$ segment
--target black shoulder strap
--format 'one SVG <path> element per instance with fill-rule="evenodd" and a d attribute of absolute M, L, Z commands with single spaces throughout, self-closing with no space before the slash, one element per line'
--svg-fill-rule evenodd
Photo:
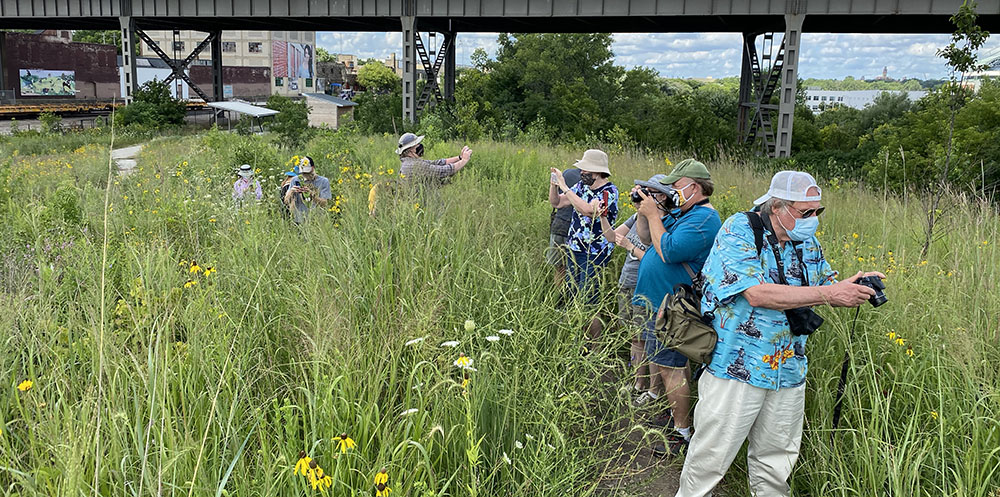
<path fill-rule="evenodd" d="M 756 250 L 759 258 L 763 247 L 764 233 L 765 230 L 761 216 L 756 212 L 750 211 L 752 212 L 744 212 L 754 233 Z"/>

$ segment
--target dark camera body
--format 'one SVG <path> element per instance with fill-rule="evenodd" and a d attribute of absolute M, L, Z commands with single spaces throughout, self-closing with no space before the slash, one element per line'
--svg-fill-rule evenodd
<path fill-rule="evenodd" d="M 642 198 L 639 193 L 640 191 L 647 196 L 651 196 L 653 191 L 644 186 L 640 186 L 638 191 L 632 192 L 630 196 L 632 202 L 637 204 L 641 202 Z"/>
<path fill-rule="evenodd" d="M 887 302 L 888 299 L 884 292 L 885 286 L 881 279 L 877 276 L 865 276 L 858 278 L 855 283 L 864 286 L 868 287 L 875 291 L 875 295 L 869 298 L 869 301 L 873 307 L 877 307 Z"/>
<path fill-rule="evenodd" d="M 638 204 L 642 201 L 642 197 L 639 194 L 640 191 L 648 197 L 652 197 L 653 193 L 663 193 L 661 192 L 655 191 L 645 186 L 640 186 L 638 191 L 631 193 L 630 197 L 633 203 Z M 676 202 L 675 195 L 671 193 L 666 195 L 666 199 L 662 201 L 658 202 L 663 209 L 668 211 L 676 207 Z M 673 192 L 672 188 L 668 187 L 669 191 Z"/>

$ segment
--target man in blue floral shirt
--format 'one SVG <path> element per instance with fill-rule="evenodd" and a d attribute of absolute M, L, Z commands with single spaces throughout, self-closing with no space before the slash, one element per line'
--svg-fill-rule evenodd
<path fill-rule="evenodd" d="M 614 247 L 613 242 L 615 237 L 612 225 L 617 218 L 619 191 L 609 179 L 608 157 L 603 151 L 592 149 L 586 151 L 581 159 L 573 165 L 581 170 L 581 181 L 572 187 L 567 185 L 560 170 L 551 168 L 549 200 L 554 209 L 573 205 L 574 210 L 566 240 L 570 253 L 567 266 L 567 277 L 571 296 L 582 291 L 588 303 L 596 303 L 598 295 L 596 291 L 598 271 L 608 263 Z"/>
<path fill-rule="evenodd" d="M 882 273 L 860 273 L 840 282 L 824 257 L 815 234 L 822 211 L 821 192 L 811 174 L 783 170 L 774 176 L 768 193 L 756 200 L 764 229 L 763 245 L 758 253 L 757 240 L 747 213 L 738 213 L 725 221 L 702 270 L 706 281 L 701 310 L 713 312 L 718 341 L 706 374 L 699 383 L 699 398 L 694 417 L 695 432 L 683 468 L 677 497 L 708 496 L 728 469 L 745 440 L 749 440 L 747 463 L 752 495 L 789 496 L 788 478 L 799 453 L 803 424 L 806 373 L 808 363 L 805 351 L 807 335 L 793 335 L 784 311 L 826 304 L 836 307 L 857 307 L 875 293 L 872 289 L 854 283 L 860 277 Z M 780 254 L 787 284 L 782 284 L 776 254 Z"/>

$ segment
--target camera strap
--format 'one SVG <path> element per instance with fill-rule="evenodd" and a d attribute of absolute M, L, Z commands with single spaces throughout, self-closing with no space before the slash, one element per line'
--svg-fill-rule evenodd
<path fill-rule="evenodd" d="M 840 420 L 843 403 L 843 398 L 845 390 L 850 360 L 850 353 L 851 345 L 854 339 L 856 323 L 860 312 L 860 306 L 857 307 L 850 331 L 848 343 L 846 348 L 836 394 L 835 407 L 834 405 L 832 425 L 833 429 L 837 428 Z M 831 431 L 831 439 L 835 433 Z"/>
<path fill-rule="evenodd" d="M 747 216 L 756 238 L 761 240 L 762 246 L 766 228 L 767 231 L 766 238 L 774 256 L 778 272 L 779 283 L 791 286 L 786 278 L 785 271 L 785 266 L 779 250 L 779 242 L 770 221 L 769 216 L 763 216 L 756 212 L 746 212 Z M 809 279 L 807 269 L 804 263 L 801 247 L 801 242 L 790 241 L 802 272 L 801 286 L 808 286 Z"/>

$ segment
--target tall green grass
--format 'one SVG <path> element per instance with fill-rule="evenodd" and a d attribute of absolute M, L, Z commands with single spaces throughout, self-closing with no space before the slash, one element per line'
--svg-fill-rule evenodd
<path fill-rule="evenodd" d="M 375 217 L 368 214 L 368 184 L 399 177 L 393 137 L 364 137 L 324 133 L 300 151 L 280 151 L 264 140 L 213 133 L 155 141 L 143 151 L 137 172 L 111 181 L 105 302 L 100 301 L 106 152 L 98 144 L 52 155 L 7 157 L 0 166 L 4 183 L 0 325 L 10 333 L 0 344 L 1 372 L 10 386 L 0 397 L 0 487 L 6 495 L 299 495 L 320 493 L 292 471 L 303 450 L 334 479 L 333 495 L 372 495 L 374 475 L 385 466 L 394 495 L 583 495 L 617 489 L 609 474 L 624 427 L 638 423 L 625 406 L 627 330 L 608 331 L 595 353 L 580 354 L 589 311 L 574 305 L 560 311 L 543 256 L 548 236 L 547 169 L 570 165 L 582 151 L 493 142 L 474 144 L 474 160 L 449 186 L 429 192 L 381 189 Z M 810 342 L 806 436 L 793 484 L 797 494 L 988 495 L 998 487 L 998 355 L 997 217 L 991 206 L 964 199 L 951 208 L 946 236 L 935 244 L 927 261 L 919 260 L 920 206 L 851 186 L 827 185 L 821 240 L 834 266 L 846 275 L 865 268 L 889 271 L 887 306 L 862 309 L 855 340 L 847 345 L 851 311 L 826 309 L 827 324 Z M 295 227 L 275 210 L 277 181 L 293 152 L 310 154 L 333 183 L 336 210 Z M 767 178 L 722 161 L 711 165 L 718 187 L 714 203 L 727 215 L 743 208 L 767 186 Z M 233 167 L 246 160 L 261 169 L 266 202 L 237 210 L 229 199 Z M 620 187 L 668 168 L 662 158 L 620 150 L 612 154 L 613 179 Z M 833 395 L 845 346 L 852 352 L 852 367 L 841 429 L 830 432 Z M 727 480 L 727 491 L 746 493 L 741 462 Z M 429 143 L 427 156 L 453 156 L 459 145 Z M 342 454 L 331 439 L 345 432 L 358 447 Z M 454 364 L 462 353 L 473 359 L 473 372 Z M 27 393 L 14 388 L 24 378 L 35 382 Z M 608 302 L 613 301 L 613 274 L 608 274 Z"/>

